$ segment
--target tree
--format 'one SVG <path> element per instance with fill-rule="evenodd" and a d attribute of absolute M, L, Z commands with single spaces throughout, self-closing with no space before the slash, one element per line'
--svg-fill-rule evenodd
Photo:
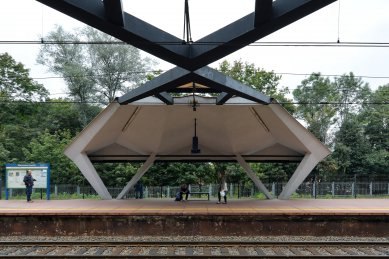
<path fill-rule="evenodd" d="M 279 82 L 282 76 L 278 76 L 273 72 L 268 72 L 260 68 L 256 68 L 254 64 L 243 63 L 240 59 L 239 61 L 234 61 L 232 65 L 226 60 L 219 64 L 219 71 L 233 78 L 238 81 L 255 89 L 275 99 L 281 103 L 285 103 L 284 106 L 290 113 L 294 113 L 294 107 L 291 102 L 286 96 L 290 91 L 286 88 L 279 88 Z"/>
<path fill-rule="evenodd" d="M 364 136 L 370 145 L 370 151 L 366 156 L 366 162 L 368 166 L 368 170 L 370 174 L 389 174 L 389 107 L 388 103 L 389 97 L 389 83 L 388 85 L 381 86 L 369 96 L 368 104 L 364 105 L 361 112 L 358 117 L 364 127 Z"/>
<path fill-rule="evenodd" d="M 381 86 L 374 92 L 370 96 L 368 102 L 369 104 L 363 106 L 362 110 L 359 117 L 365 126 L 365 135 L 371 144 L 373 149 L 378 150 L 382 149 L 389 151 L 389 107 L 388 103 L 389 97 L 389 84 Z"/>
<path fill-rule="evenodd" d="M 363 128 L 356 115 L 349 114 L 343 122 L 339 130 L 336 134 L 335 143 L 335 149 L 333 154 L 336 159 L 338 163 L 338 167 L 342 176 L 349 175 L 360 174 L 364 174 L 368 173 L 367 168 L 366 160 L 366 156 L 369 152 L 370 149 L 368 143 L 363 135 Z"/>
<path fill-rule="evenodd" d="M 39 84 L 29 77 L 29 70 L 25 68 L 22 63 L 17 63 L 8 53 L 0 54 L 0 97 L 2 101 L 16 100 L 23 101 L 31 101 L 35 100 L 42 101 L 48 96 L 49 92 L 42 86 L 44 85 Z"/>
<path fill-rule="evenodd" d="M 73 136 L 79 132 L 94 118 L 101 112 L 101 107 L 84 103 L 82 104 L 72 102 L 68 99 L 49 99 L 48 102 L 37 105 L 38 112 L 37 116 L 39 117 L 38 124 L 35 126 L 39 128 L 43 131 L 47 130 L 52 134 L 58 131 L 64 130 L 68 130 Z"/>
<path fill-rule="evenodd" d="M 42 101 L 47 98 L 48 92 L 43 85 L 39 84 L 29 77 L 29 70 L 25 68 L 23 64 L 16 62 L 9 54 L 5 53 L 0 55 L 0 150 L 0 164 L 7 162 L 16 162 L 23 158 L 21 147 L 26 146 L 34 135 L 38 134 L 34 127 L 30 127 L 30 123 L 34 123 L 35 119 L 30 119 L 35 116 L 37 111 L 36 106 L 32 105 L 32 101 Z"/>
<path fill-rule="evenodd" d="M 51 163 L 51 181 L 56 184 L 64 183 L 79 184 L 83 181 L 83 177 L 75 165 L 65 156 L 63 152 L 66 146 L 70 143 L 72 136 L 69 131 L 61 131 L 51 134 L 47 131 L 33 139 L 23 151 L 27 162 L 44 163 Z"/>
<path fill-rule="evenodd" d="M 142 82 L 146 77 L 146 71 L 151 63 L 150 59 L 141 59 L 139 50 L 131 46 L 122 43 L 112 44 L 116 39 L 110 36 L 92 28 L 87 28 L 81 29 L 79 34 L 67 32 L 59 25 L 55 30 L 49 33 L 46 40 L 55 42 L 57 44 L 44 44 L 41 49 L 38 57 L 37 62 L 48 67 L 50 71 L 63 77 L 69 89 L 70 96 L 82 102 L 95 101 L 107 103 L 113 101 L 116 95 L 125 93 L 132 87 Z M 82 44 L 83 40 L 91 44 Z"/>
<path fill-rule="evenodd" d="M 367 100 L 371 92 L 368 84 L 362 81 L 362 79 L 354 76 L 354 75 L 351 71 L 349 74 L 345 74 L 340 77 L 334 79 L 334 83 L 335 87 L 339 93 L 339 101 L 341 104 L 338 109 L 339 109 L 339 125 L 344 121 L 349 114 L 357 114 L 362 106 L 361 102 L 362 103 Z"/>
<path fill-rule="evenodd" d="M 308 79 L 303 80 L 301 84 L 292 92 L 295 99 L 299 104 L 297 108 L 297 117 L 304 120 L 307 124 L 308 128 L 318 139 L 324 143 L 329 144 L 328 132 L 330 128 L 336 121 L 337 107 L 330 103 L 337 102 L 339 99 L 339 94 L 334 84 L 329 81 L 331 79 L 322 77 L 320 73 L 312 73 Z"/>

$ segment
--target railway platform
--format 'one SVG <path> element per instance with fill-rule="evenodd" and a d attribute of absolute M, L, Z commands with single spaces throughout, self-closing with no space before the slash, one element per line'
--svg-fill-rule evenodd
<path fill-rule="evenodd" d="M 37 200 L 33 203 L 20 200 L 0 201 L 0 223 L 1 235 L 75 235 L 94 235 L 98 236 L 109 235 L 140 235 L 163 236 L 167 235 L 182 236 L 194 235 L 233 236 L 285 235 L 338 236 L 387 236 L 389 232 L 389 199 L 343 199 L 323 200 L 319 199 L 279 200 L 232 200 L 225 204 L 218 204 L 213 200 L 177 202 L 161 199 L 143 199 L 141 200 L 53 200 L 49 201 Z"/>

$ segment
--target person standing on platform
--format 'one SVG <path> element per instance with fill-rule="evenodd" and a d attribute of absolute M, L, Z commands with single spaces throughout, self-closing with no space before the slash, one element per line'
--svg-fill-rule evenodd
<path fill-rule="evenodd" d="M 36 181 L 32 176 L 32 172 L 31 170 L 27 170 L 23 180 L 24 184 L 25 182 L 26 190 L 27 202 L 34 202 L 31 199 L 32 189 L 34 185 L 34 181 Z"/>
<path fill-rule="evenodd" d="M 227 203 L 227 193 L 228 189 L 227 187 L 225 171 L 223 169 L 221 172 L 220 170 L 218 177 L 219 181 L 218 196 L 218 200 L 217 204 L 220 204 L 221 202 L 221 197 L 225 198 L 224 199 L 223 205 Z"/>
<path fill-rule="evenodd" d="M 143 186 L 141 181 L 139 180 L 135 185 L 135 198 L 138 199 L 142 199 L 143 197 Z"/>

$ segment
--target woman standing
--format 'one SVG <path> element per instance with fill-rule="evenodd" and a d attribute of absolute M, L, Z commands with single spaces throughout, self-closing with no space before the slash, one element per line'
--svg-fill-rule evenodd
<path fill-rule="evenodd" d="M 219 179 L 218 197 L 218 201 L 217 204 L 220 204 L 221 202 L 221 198 L 223 195 L 224 200 L 223 204 L 226 204 L 227 202 L 227 191 L 228 191 L 227 187 L 225 171 L 223 170 L 222 169 L 219 173 L 218 177 Z"/>

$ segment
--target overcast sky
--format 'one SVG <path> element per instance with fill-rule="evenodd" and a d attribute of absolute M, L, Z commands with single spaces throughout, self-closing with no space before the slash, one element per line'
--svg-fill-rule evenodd
<path fill-rule="evenodd" d="M 239 60 L 246 61 L 266 70 L 278 73 L 307 74 L 314 72 L 320 72 L 326 75 L 339 75 L 353 71 L 357 76 L 388 77 L 379 79 L 363 78 L 374 89 L 381 85 L 389 83 L 389 47 L 374 48 L 370 47 L 278 47 L 248 46 L 226 57 L 230 61 Z M 262 42 L 334 42 L 338 41 L 338 27 L 340 42 L 366 42 L 389 43 L 389 0 L 340 0 L 288 26 L 259 41 Z M 33 0 L 0 0 L 0 41 L 33 41 L 48 33 L 55 24 L 59 24 L 70 30 L 84 25 Z M 232 22 L 249 13 L 254 11 L 255 0 L 189 0 L 192 35 L 194 41 Z M 184 0 L 122 0 L 125 11 L 154 25 L 182 39 Z M 53 76 L 47 72 L 46 68 L 36 64 L 36 58 L 40 45 L 30 45 L 0 44 L 0 53 L 7 52 L 31 70 L 31 77 L 36 78 Z M 50 91 L 53 95 L 67 92 L 61 79 L 39 79 Z M 301 75 L 291 75 L 283 74 L 281 84 L 293 89 L 307 76 Z M 165 70 L 175 67 L 157 59 L 159 63 L 158 68 Z M 219 61 L 209 65 L 216 68 Z"/>

